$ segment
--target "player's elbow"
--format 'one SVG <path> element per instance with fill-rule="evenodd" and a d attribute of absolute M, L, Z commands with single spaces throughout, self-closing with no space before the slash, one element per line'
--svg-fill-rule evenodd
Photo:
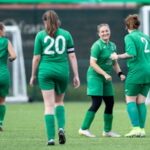
<path fill-rule="evenodd" d="M 94 68 L 94 67 L 96 63 L 95 61 L 91 60 L 90 61 L 90 67 Z"/>

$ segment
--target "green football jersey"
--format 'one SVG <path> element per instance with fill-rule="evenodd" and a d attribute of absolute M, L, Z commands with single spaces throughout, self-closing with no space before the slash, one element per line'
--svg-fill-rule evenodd
<path fill-rule="evenodd" d="M 115 52 L 116 52 L 116 45 L 112 42 L 110 41 L 107 43 L 100 39 L 99 39 L 92 45 L 91 50 L 91 57 L 96 60 L 97 60 L 97 64 L 105 71 L 109 74 L 111 73 L 113 64 L 114 62 L 110 59 L 110 55 Z M 92 67 L 89 67 L 88 71 L 88 75 L 101 76 L 101 75 L 96 72 Z"/>
<path fill-rule="evenodd" d="M 7 65 L 8 51 L 8 39 L 4 37 L 0 37 L 0 97 L 5 97 L 8 93 L 9 83 L 10 79 L 9 72 Z"/>
<path fill-rule="evenodd" d="M 40 31 L 37 35 L 35 39 L 34 51 L 34 55 L 41 55 L 42 61 L 41 59 L 41 63 L 58 62 L 62 62 L 67 61 L 67 53 L 74 51 L 74 45 L 73 40 L 71 34 L 67 31 L 63 29 L 59 28 L 58 28 L 54 36 L 55 37 L 50 37 L 45 30 Z"/>
<path fill-rule="evenodd" d="M 132 32 L 125 36 L 125 49 L 127 54 L 134 56 L 133 58 L 129 58 L 127 61 L 128 70 L 128 74 L 127 77 L 126 82 L 131 83 L 139 84 L 150 83 L 150 37 L 144 34 L 138 30 L 137 30 L 132 31 Z"/>
<path fill-rule="evenodd" d="M 4 65 L 6 66 L 7 64 L 8 50 L 8 39 L 4 37 L 0 37 L 0 67 Z"/>

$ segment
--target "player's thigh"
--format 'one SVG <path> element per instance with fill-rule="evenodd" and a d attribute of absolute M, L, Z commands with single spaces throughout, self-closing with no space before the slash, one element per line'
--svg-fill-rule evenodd
<path fill-rule="evenodd" d="M 87 95 L 103 96 L 103 79 L 96 77 L 91 76 L 87 77 Z"/>

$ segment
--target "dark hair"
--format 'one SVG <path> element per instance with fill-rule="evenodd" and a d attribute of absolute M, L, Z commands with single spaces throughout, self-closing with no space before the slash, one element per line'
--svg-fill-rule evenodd
<path fill-rule="evenodd" d="M 135 14 L 127 16 L 125 20 L 125 24 L 127 28 L 133 30 L 134 29 L 138 29 L 140 25 L 140 22 L 137 14 Z"/>
<path fill-rule="evenodd" d="M 0 23 L 0 30 L 3 31 L 4 29 L 4 25 L 1 21 Z"/>
<path fill-rule="evenodd" d="M 43 15 L 42 18 L 45 24 L 46 23 L 47 24 L 46 31 L 47 31 L 49 35 L 53 37 L 56 31 L 60 25 L 61 24 L 58 16 L 55 11 L 51 10 L 48 10 L 50 11 L 46 11 Z"/>

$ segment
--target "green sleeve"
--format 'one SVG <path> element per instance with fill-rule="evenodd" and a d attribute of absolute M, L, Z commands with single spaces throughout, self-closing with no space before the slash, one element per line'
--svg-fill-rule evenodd
<path fill-rule="evenodd" d="M 72 37 L 70 33 L 68 31 L 67 38 L 67 50 L 69 48 L 73 48 L 74 46 L 74 42 Z"/>
<path fill-rule="evenodd" d="M 37 34 L 35 39 L 34 46 L 34 55 L 41 55 L 42 53 L 42 46 L 40 38 L 40 34 Z"/>
<path fill-rule="evenodd" d="M 130 36 L 126 36 L 125 39 L 125 50 L 128 55 L 135 56 L 137 55 L 136 50 L 135 44 L 133 40 Z"/>
<path fill-rule="evenodd" d="M 97 44 L 93 44 L 91 48 L 91 57 L 95 58 L 97 60 L 99 58 L 100 52 L 101 51 L 100 46 L 96 43 Z"/>

